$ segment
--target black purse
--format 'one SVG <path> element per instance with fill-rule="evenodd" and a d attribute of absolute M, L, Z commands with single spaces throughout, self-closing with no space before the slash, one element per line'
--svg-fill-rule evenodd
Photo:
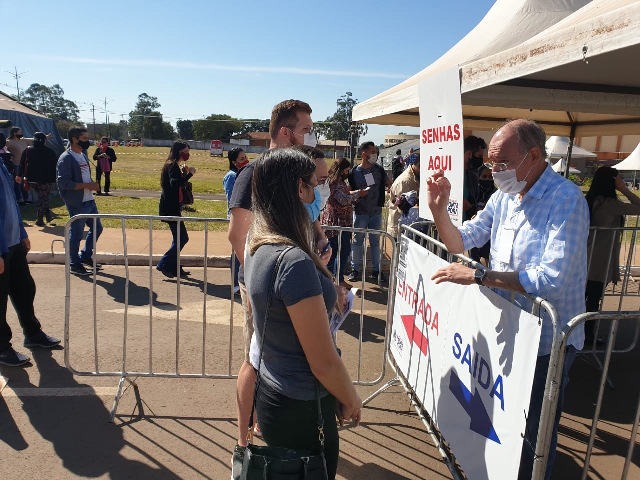
<path fill-rule="evenodd" d="M 232 480 L 327 480 L 327 471 L 324 453 L 324 422 L 321 409 L 319 386 L 316 380 L 316 388 L 318 411 L 318 437 L 321 449 L 319 453 L 314 453 L 310 451 L 267 446 L 252 445 L 253 417 L 255 410 L 257 395 L 261 380 L 260 372 L 266 329 L 277 273 L 284 255 L 294 247 L 287 247 L 279 256 L 276 262 L 272 276 L 266 307 L 265 320 L 262 335 L 261 347 L 252 410 L 249 423 L 249 444 L 245 447 L 235 446 L 233 454 Z"/>

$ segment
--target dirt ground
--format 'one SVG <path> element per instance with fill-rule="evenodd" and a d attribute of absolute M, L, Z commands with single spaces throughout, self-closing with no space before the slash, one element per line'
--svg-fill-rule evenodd
<path fill-rule="evenodd" d="M 192 268 L 193 277 L 183 282 L 178 298 L 176 283 L 145 267 L 130 267 L 128 284 L 123 266 L 109 265 L 94 280 L 70 277 L 68 349 L 31 352 L 33 363 L 25 368 L 0 368 L 0 478 L 110 478 L 114 479 L 229 478 L 231 453 L 236 437 L 235 380 L 241 357 L 241 307 L 238 299 L 231 300 L 227 269 L 209 269 L 206 283 L 202 269 Z M 400 387 L 393 387 L 375 399 L 365 410 L 361 427 L 341 429 L 339 479 L 422 479 L 451 478 L 451 474 Z M 589 478 L 620 478 L 638 398 L 639 350 L 614 355 L 610 376 L 615 388 L 606 390 Z M 384 339 L 387 293 L 373 286 L 365 295 L 363 329 L 356 314 L 348 317 L 337 339 L 352 378 L 377 385 L 357 387 L 363 399 L 392 375 L 384 361 Z M 558 461 L 554 479 L 572 479 L 580 476 L 599 380 L 599 371 L 591 355 L 582 355 L 575 364 L 560 432 Z M 38 289 L 35 309 L 47 333 L 61 338 L 64 334 L 65 278 L 63 265 L 31 265 Z M 113 424 L 108 422 L 119 379 L 109 372 L 121 371 L 204 377 L 200 378 L 137 378 L 138 391 L 127 384 Z M 23 353 L 22 335 L 11 306 L 7 315 L 14 332 L 14 346 Z M 640 478 L 640 455 L 635 447 L 629 478 Z M 618 342 L 633 341 L 634 326 L 622 324 Z M 75 373 L 101 372 L 93 376 L 75 375 L 65 367 L 65 353 Z M 357 363 L 359 336 L 363 339 L 361 362 Z"/>

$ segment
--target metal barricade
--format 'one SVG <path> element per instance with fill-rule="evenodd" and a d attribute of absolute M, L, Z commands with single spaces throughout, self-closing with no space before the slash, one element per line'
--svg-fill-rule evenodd
<path fill-rule="evenodd" d="M 357 346 L 358 350 L 355 379 L 353 381 L 354 385 L 369 386 L 377 385 L 386 376 L 386 354 L 388 347 L 388 333 L 389 323 L 388 319 L 392 316 L 393 308 L 392 297 L 394 288 L 382 288 L 376 292 L 368 290 L 365 275 L 366 268 L 362 268 L 361 279 L 353 286 L 359 288 L 359 319 L 357 332 L 358 338 Z M 390 272 L 388 282 L 382 281 L 381 275 L 377 280 L 379 286 L 393 285 L 395 268 L 397 257 L 396 253 L 397 245 L 395 238 L 386 232 L 381 230 L 360 229 L 352 227 L 329 226 L 323 225 L 323 230 L 338 232 L 338 252 L 335 252 L 335 267 L 336 277 L 342 266 L 340 254 L 343 248 L 348 248 L 343 243 L 343 232 L 348 232 L 353 235 L 360 233 L 366 237 L 363 243 L 362 256 L 360 264 L 366 267 L 369 250 L 369 243 L 372 238 L 380 244 L 380 275 L 386 270 Z M 379 375 L 371 379 L 362 379 L 362 366 L 363 350 L 365 343 L 363 336 L 365 331 L 365 313 L 369 313 L 370 321 L 375 321 L 375 311 L 369 311 L 366 305 L 374 305 L 377 295 L 379 302 L 384 296 L 384 312 L 383 316 L 378 312 L 378 319 L 384 323 L 384 329 L 382 333 L 382 348 L 376 353 L 380 361 L 375 363 Z M 391 254 L 389 260 L 385 259 L 385 251 L 383 247 L 387 241 L 391 247 Z M 348 363 L 347 355 L 342 356 Z M 388 263 L 388 268 L 384 268 L 384 263 Z M 375 297 L 368 300 L 368 296 Z"/>
<path fill-rule="evenodd" d="M 556 335 L 552 352 L 552 358 L 547 379 L 558 384 L 562 375 L 562 367 L 568 338 L 572 331 L 585 321 L 599 321 L 611 323 L 603 362 L 602 373 L 600 378 L 596 404 L 588 441 L 581 478 L 582 480 L 586 479 L 590 466 L 590 461 L 593 451 L 607 380 L 619 322 L 634 320 L 639 324 L 640 312 L 601 312 L 585 313 L 574 318 Z M 631 423 L 631 428 L 626 456 L 620 478 L 625 480 L 628 475 L 632 456 L 635 448 L 640 416 L 640 396 Z M 539 439 L 544 438 L 547 445 L 551 436 L 553 427 L 553 416 L 547 418 L 545 423 L 541 423 L 539 434 Z M 534 471 L 534 478 L 543 478 L 546 465 L 546 455 L 544 455 Z M 545 392 L 545 401 L 547 401 L 547 392 Z M 554 398 L 553 403 L 558 401 Z M 551 411 L 555 412 L 555 408 Z"/>
<path fill-rule="evenodd" d="M 92 223 L 95 231 L 100 219 L 118 220 L 121 252 L 122 276 L 99 274 L 95 264 L 90 279 L 91 294 L 76 281 L 72 282 L 69 250 L 65 248 L 65 298 L 64 357 L 66 366 L 74 375 L 120 377 L 111 415 L 113 421 L 126 382 L 133 386 L 137 400 L 140 394 L 135 379 L 139 377 L 232 379 L 237 377 L 237 372 L 243 359 L 241 342 L 234 333 L 234 327 L 243 325 L 243 312 L 234 301 L 233 278 L 234 254 L 225 266 L 229 273 L 219 295 L 227 304 L 218 303 L 214 308 L 208 306 L 212 297 L 209 279 L 212 267 L 208 252 L 209 234 L 212 224 L 228 223 L 227 219 L 135 215 L 83 214 L 72 217 L 65 226 L 65 239 L 69 238 L 71 225 L 75 222 Z M 388 300 L 392 289 L 378 288 L 375 292 L 363 278 L 360 287 L 359 323 L 355 333 L 349 332 L 357 341 L 351 341 L 346 333 L 340 334 L 340 341 L 350 348 L 342 350 L 356 385 L 377 385 L 386 374 L 387 329 L 386 320 L 391 308 Z M 158 230 L 156 223 L 161 221 L 203 225 L 204 247 L 202 254 L 188 259 L 203 268 L 203 278 L 195 284 L 203 291 L 194 295 L 194 282 L 179 276 L 175 277 L 175 295 L 168 304 L 157 301 L 159 291 L 166 292 L 166 287 L 154 283 L 154 266 L 159 257 L 153 253 L 154 237 Z M 143 254 L 129 254 L 127 222 L 145 222 L 148 230 L 147 245 Z M 117 297 L 118 309 L 97 309 L 98 286 L 110 290 L 113 297 Z M 386 232 L 348 227 L 329 227 L 336 230 L 390 237 L 392 242 L 391 259 L 396 257 L 395 242 Z M 133 281 L 131 268 L 133 262 L 148 269 L 146 285 Z M 148 298 L 131 305 L 130 291 L 135 290 L 139 293 L 144 288 L 148 289 Z M 218 317 L 227 317 L 216 327 L 217 337 L 211 335 L 211 308 Z M 378 320 L 383 324 L 378 333 L 367 333 L 372 322 Z M 159 359 L 173 368 L 156 368 Z M 380 312 L 371 307 L 377 301 L 384 310 Z M 177 271 L 186 257 L 178 255 Z M 367 258 L 368 246 L 365 241 L 362 257 Z M 99 243 L 93 236 L 93 252 Z M 373 374 L 368 378 L 362 373 L 365 369 Z M 180 227 L 175 242 L 180 245 Z M 211 353 L 214 342 L 217 349 L 215 355 Z M 112 279 L 112 284 L 104 281 L 104 277 Z M 339 235 L 339 249 L 343 247 Z"/>
<path fill-rule="evenodd" d="M 363 401 L 364 406 L 370 402 L 387 389 L 395 385 L 401 385 L 407 394 L 419 417 L 425 425 L 435 444 L 449 468 L 453 478 L 467 478 L 456 460 L 455 453 L 449 447 L 425 408 L 420 402 L 419 398 L 409 384 L 407 380 L 399 370 L 395 361 L 389 350 L 387 341 L 387 361 L 396 376 Z M 426 221 L 414 224 L 410 226 L 402 225 L 399 230 L 412 241 L 451 263 L 457 261 L 474 268 L 478 268 L 479 264 L 471 259 L 462 255 L 452 254 L 447 251 L 445 245 L 429 235 L 435 233 L 435 228 L 432 222 Z M 545 461 L 550 439 L 546 434 L 547 425 L 550 419 L 554 418 L 556 409 L 558 392 L 558 383 L 554 383 L 552 373 L 556 374 L 550 363 L 543 403 L 535 455 L 538 460 L 534 465 L 534 473 L 536 468 L 544 470 L 544 466 L 540 467 L 541 459 Z M 544 299 L 524 294 L 532 303 L 531 313 L 538 315 L 542 310 L 546 311 L 553 325 L 554 336 L 559 338 L 557 314 L 553 306 Z M 389 340 L 395 300 L 395 289 L 391 287 L 390 305 L 387 329 L 387 337 Z M 532 478 L 544 478 L 535 472 Z M 395 258 L 393 271 L 397 265 L 399 259 Z M 390 282 L 395 280 L 394 274 Z"/>

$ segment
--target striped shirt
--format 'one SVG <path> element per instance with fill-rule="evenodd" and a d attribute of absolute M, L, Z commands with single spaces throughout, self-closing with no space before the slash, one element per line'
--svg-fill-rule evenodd
<path fill-rule="evenodd" d="M 588 206 L 582 193 L 576 185 L 548 167 L 523 198 L 498 191 L 493 194 L 486 206 L 476 217 L 459 227 L 465 249 L 482 246 L 491 239 L 490 268 L 495 271 L 516 271 L 522 286 L 528 294 L 544 298 L 552 304 L 558 313 L 559 321 L 558 329 L 563 328 L 573 317 L 585 312 L 585 290 L 587 271 L 587 241 L 589 225 Z M 544 313 L 538 355 L 549 355 L 553 340 L 553 327 L 549 317 Z M 532 311 L 532 303 L 522 295 L 509 291 L 496 289 L 496 293 L 520 306 L 523 310 Z M 584 341 L 584 331 L 581 325 L 573 331 L 568 343 L 581 351 Z"/>

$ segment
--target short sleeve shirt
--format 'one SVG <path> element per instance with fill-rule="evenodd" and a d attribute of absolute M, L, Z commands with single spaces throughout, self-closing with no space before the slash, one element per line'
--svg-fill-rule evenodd
<path fill-rule="evenodd" d="M 90 167 L 86 156 L 82 153 L 77 153 L 70 150 L 69 151 L 78 164 L 80 168 L 82 177 L 82 183 L 88 183 L 92 182 L 91 175 Z M 91 190 L 85 188 L 84 191 L 83 202 L 85 202 L 93 200 L 93 195 Z"/>
<path fill-rule="evenodd" d="M 234 208 L 240 208 L 248 210 L 252 210 L 252 181 L 254 168 L 255 164 L 252 162 L 240 170 L 236 176 L 231 197 L 228 203 L 229 212 Z M 238 280 L 240 283 L 245 284 L 244 277 L 244 265 L 239 266 Z"/>
<path fill-rule="evenodd" d="M 293 248 L 284 255 L 275 279 L 274 290 L 265 333 L 260 370 L 261 377 L 271 388 L 288 397 L 299 400 L 312 400 L 316 398 L 316 380 L 313 375 L 286 308 L 308 298 L 322 294 L 327 311 L 333 310 L 337 299 L 335 288 L 331 280 L 319 271 L 311 258 L 299 248 Z M 265 325 L 266 307 L 273 272 L 278 256 L 288 247 L 283 245 L 262 245 L 252 256 L 248 255 L 246 259 L 246 284 L 252 306 L 256 339 L 258 345 L 262 345 L 262 336 Z M 326 395 L 326 390 L 320 386 L 321 396 Z"/>

